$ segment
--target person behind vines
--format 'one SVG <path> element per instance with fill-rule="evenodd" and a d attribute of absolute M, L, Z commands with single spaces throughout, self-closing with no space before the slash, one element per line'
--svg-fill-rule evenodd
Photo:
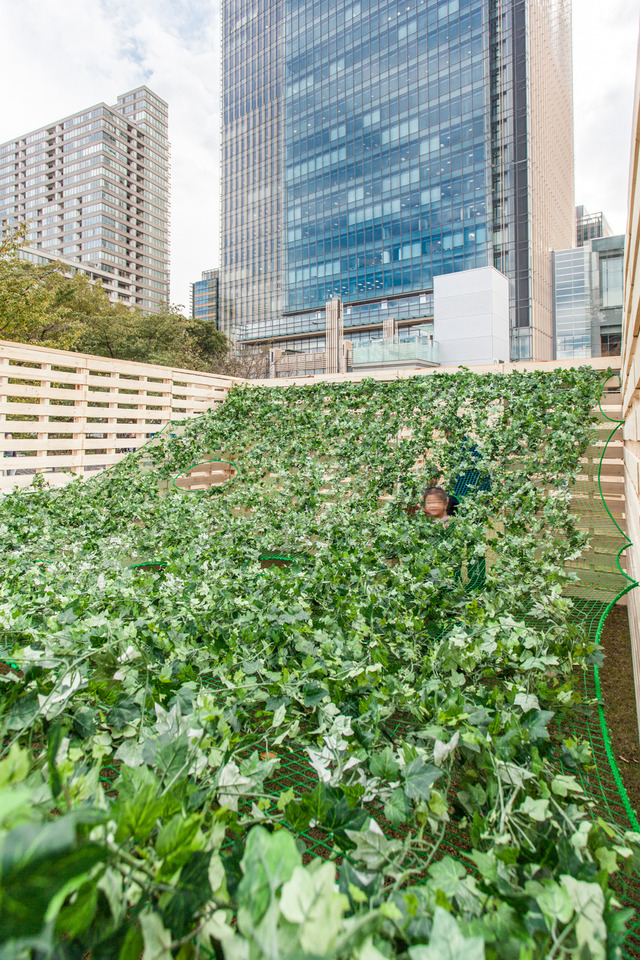
<path fill-rule="evenodd" d="M 455 514 L 458 504 L 457 498 L 451 497 L 441 486 L 429 486 L 423 491 L 422 504 L 422 509 L 426 516 L 438 523 L 446 530 Z M 485 586 L 485 556 L 478 557 L 474 556 L 468 560 L 467 569 L 467 589 L 479 589 Z M 462 581 L 462 556 L 459 565 L 455 573 L 455 580 Z"/>
<path fill-rule="evenodd" d="M 452 515 L 457 512 L 461 502 L 466 496 L 491 491 L 491 479 L 488 472 L 478 469 L 477 464 L 481 459 L 481 453 L 476 442 L 468 437 L 463 431 L 463 425 L 459 416 L 449 418 L 443 429 L 448 442 L 452 443 L 456 442 L 463 459 L 472 463 L 452 480 L 453 493 L 450 498 Z M 479 589 L 485 587 L 486 577 L 486 563 L 484 555 L 475 556 L 469 561 L 467 571 L 469 589 Z"/>
<path fill-rule="evenodd" d="M 438 486 L 428 486 L 423 493 L 422 502 L 422 508 L 425 515 L 442 524 L 446 530 L 453 512 L 453 505 L 450 497 L 442 487 Z"/>

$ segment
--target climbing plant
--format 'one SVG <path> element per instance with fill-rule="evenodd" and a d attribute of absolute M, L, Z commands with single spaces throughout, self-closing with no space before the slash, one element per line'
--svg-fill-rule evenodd
<path fill-rule="evenodd" d="M 599 374 L 587 369 L 495 376 L 465 372 L 394 381 L 234 389 L 223 405 L 192 421 L 173 425 L 109 471 L 54 491 L 39 483 L 0 502 L 0 642 L 8 671 L 1 676 L 0 843 L 0 957 L 193 958 L 471 958 L 615 957 L 629 916 L 616 901 L 615 879 L 637 867 L 640 836 L 598 817 L 583 786 L 594 764 L 588 744 L 562 734 L 562 717 L 589 710 L 574 677 L 601 655 L 573 615 L 571 561 L 587 543 L 572 510 L 573 483 L 593 434 L 592 410 L 601 388 Z M 447 528 L 415 510 L 425 485 L 436 481 L 449 490 L 470 474 L 457 513 Z M 233 478 L 208 490 L 184 493 L 170 481 L 205 460 L 234 464 Z"/>

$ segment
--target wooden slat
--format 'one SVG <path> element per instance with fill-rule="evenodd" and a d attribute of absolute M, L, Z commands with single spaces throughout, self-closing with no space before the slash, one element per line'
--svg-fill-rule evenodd
<path fill-rule="evenodd" d="M 202 372 L 117 360 L 0 341 L 0 491 L 32 482 L 30 475 L 14 474 L 15 470 L 45 471 L 50 482 L 61 484 L 69 479 L 68 474 L 50 473 L 51 467 L 60 467 L 78 474 L 86 474 L 85 467 L 98 464 L 103 468 L 117 462 L 128 450 L 142 445 L 168 422 L 196 415 L 223 401 L 232 386 L 246 381 Z M 4 456 L 8 453 L 27 454 L 23 456 Z M 71 434 L 61 438 L 55 434 Z"/>

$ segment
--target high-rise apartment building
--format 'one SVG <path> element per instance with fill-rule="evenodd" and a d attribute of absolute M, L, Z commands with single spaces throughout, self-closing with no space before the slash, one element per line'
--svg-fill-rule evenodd
<path fill-rule="evenodd" d="M 119 96 L 115 105 L 98 104 L 0 145 L 0 230 L 25 221 L 29 223 L 28 246 L 49 255 L 81 263 L 90 273 L 96 270 L 113 278 L 112 290 L 120 301 L 147 311 L 157 310 L 169 298 L 169 143 L 167 137 L 167 103 L 144 86 Z"/>
<path fill-rule="evenodd" d="M 380 331 L 390 311 L 401 327 L 427 326 L 433 316 L 433 276 L 493 265 L 510 279 L 512 358 L 550 358 L 553 354 L 551 250 L 572 246 L 574 236 L 571 0 L 300 0 L 223 0 L 222 267 L 223 328 L 245 344 L 270 342 L 285 349 L 324 350 L 324 304 L 335 296 L 343 299 L 345 334 L 354 344 Z"/>

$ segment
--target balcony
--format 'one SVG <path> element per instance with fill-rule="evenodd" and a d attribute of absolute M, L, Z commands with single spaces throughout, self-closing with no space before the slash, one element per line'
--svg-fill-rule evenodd
<path fill-rule="evenodd" d="M 379 339 L 353 345 L 353 371 L 372 369 L 399 368 L 410 369 L 439 366 L 439 343 L 427 337 L 417 337 L 404 340 L 397 340 Z"/>

